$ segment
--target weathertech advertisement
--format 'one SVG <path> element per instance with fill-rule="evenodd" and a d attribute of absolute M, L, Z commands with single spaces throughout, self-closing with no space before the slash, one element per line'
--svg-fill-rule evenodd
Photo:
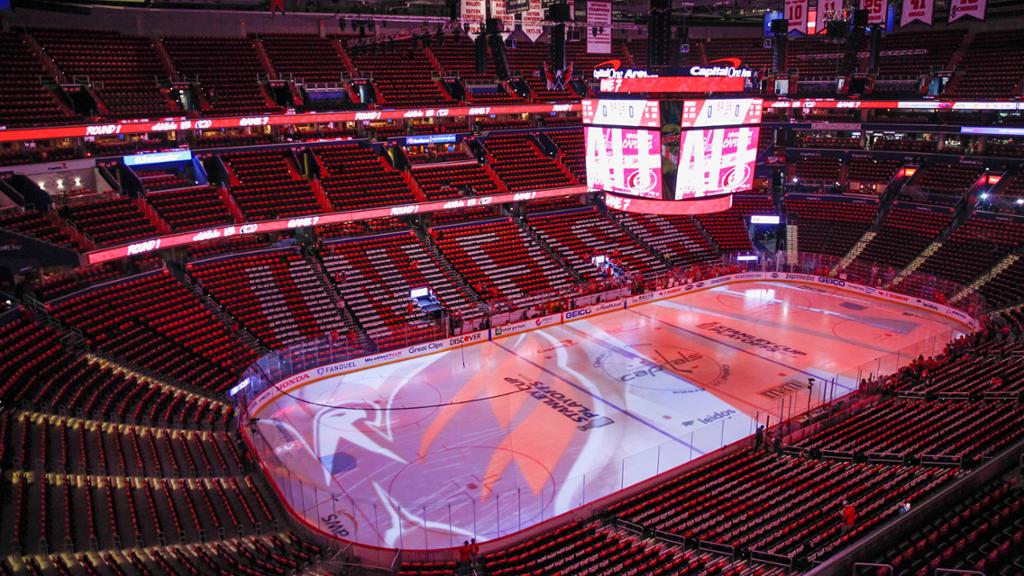
<path fill-rule="evenodd" d="M 681 137 L 675 199 L 679 200 L 704 197 L 710 195 L 731 193 L 748 190 L 752 187 L 759 131 L 758 127 L 739 127 L 707 130 L 692 130 L 683 132 Z"/>
<path fill-rule="evenodd" d="M 607 191 L 643 197 L 660 199 L 662 195 L 661 156 L 659 131 L 585 126 L 587 181 L 588 189 Z"/>

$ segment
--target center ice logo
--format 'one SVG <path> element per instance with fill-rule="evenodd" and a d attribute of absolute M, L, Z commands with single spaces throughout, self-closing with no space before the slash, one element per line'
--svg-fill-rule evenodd
<path fill-rule="evenodd" d="M 675 346 L 658 346 L 651 344 L 639 344 L 629 348 L 636 354 L 626 355 L 615 352 L 605 352 L 598 357 L 594 364 L 601 369 L 612 378 L 635 389 L 641 389 L 672 392 L 674 394 L 685 394 L 701 392 L 710 387 L 717 387 L 725 382 L 729 375 L 729 367 L 697 351 Z"/>

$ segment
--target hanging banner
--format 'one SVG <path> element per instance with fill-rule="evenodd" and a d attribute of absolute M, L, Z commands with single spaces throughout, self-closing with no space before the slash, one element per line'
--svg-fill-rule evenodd
<path fill-rule="evenodd" d="M 985 19 L 987 0 L 951 0 L 949 12 L 949 22 L 953 22 L 963 17 L 972 17 L 981 20 Z"/>
<path fill-rule="evenodd" d="M 902 8 L 902 12 L 900 26 L 906 26 L 911 23 L 916 21 L 920 21 L 929 25 L 933 25 L 934 0 L 904 0 Z"/>
<path fill-rule="evenodd" d="M 837 19 L 842 17 L 843 4 L 842 0 L 818 0 L 815 18 L 815 34 L 823 34 L 827 32 L 827 22 L 833 20 Z"/>
<path fill-rule="evenodd" d="M 802 34 L 806 34 L 807 30 L 807 21 L 809 0 L 785 0 L 785 7 L 784 9 L 785 17 L 788 21 L 788 32 L 796 31 Z"/>
<path fill-rule="evenodd" d="M 604 1 L 592 1 L 587 4 L 587 28 L 586 33 L 588 54 L 610 54 L 612 45 L 611 30 L 612 18 L 611 3 Z"/>
<path fill-rule="evenodd" d="M 490 2 L 491 17 L 499 20 L 502 24 L 502 35 L 505 39 L 511 34 L 515 26 L 520 26 L 525 34 L 534 41 L 543 34 L 543 27 L 544 11 L 541 0 L 529 0 L 529 9 L 515 14 L 509 14 L 506 10 L 508 3 L 504 0 L 461 0 L 461 24 L 468 25 L 468 34 L 472 39 L 482 32 L 481 28 L 486 16 L 486 2 Z M 522 10 L 522 6 L 513 4 L 513 9 Z"/>
<path fill-rule="evenodd" d="M 885 24 L 887 11 L 887 0 L 860 0 L 860 8 L 868 12 L 868 18 L 867 22 L 869 25 L 878 24 Z"/>

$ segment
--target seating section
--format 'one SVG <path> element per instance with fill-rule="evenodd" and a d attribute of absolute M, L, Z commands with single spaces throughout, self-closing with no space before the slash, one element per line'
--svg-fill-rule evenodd
<path fill-rule="evenodd" d="M 470 298 L 458 285 L 434 260 L 413 233 L 410 231 L 333 243 L 324 245 L 322 257 L 324 266 L 347 305 L 365 332 L 383 349 L 398 343 L 435 339 L 443 335 L 441 316 L 423 311 L 411 303 L 409 293 L 412 288 L 429 287 L 447 313 L 467 317 L 482 315 Z"/>
<path fill-rule="evenodd" d="M 708 62 L 724 58 L 739 58 L 744 67 L 766 70 L 771 68 L 772 62 L 772 49 L 764 47 L 763 38 L 721 38 L 707 41 L 702 43 Z"/>
<path fill-rule="evenodd" d="M 855 157 L 851 159 L 848 165 L 848 173 L 847 177 L 850 182 L 855 182 L 863 184 L 887 184 L 894 176 L 896 171 L 901 167 L 900 161 L 882 160 Z"/>
<path fill-rule="evenodd" d="M 474 162 L 460 162 L 431 165 L 425 165 L 414 167 L 412 174 L 428 200 L 451 198 L 458 198 L 468 191 L 470 195 L 484 195 L 497 193 L 503 191 L 503 186 L 497 179 L 492 169 Z"/>
<path fill-rule="evenodd" d="M 578 184 L 571 174 L 559 161 L 544 154 L 531 135 L 518 133 L 516 134 L 492 134 L 486 139 L 485 144 L 495 171 L 511 191 L 563 187 Z"/>
<path fill-rule="evenodd" d="M 1024 436 L 1024 409 L 1018 403 L 1001 400 L 925 400 L 909 398 L 885 399 L 857 411 L 855 417 L 798 443 L 796 447 L 835 457 L 874 457 L 897 458 L 909 462 L 925 460 L 971 464 L 1008 446 Z"/>
<path fill-rule="evenodd" d="M 202 573 L 195 569 L 173 568 L 168 562 L 201 562 L 203 554 L 175 556 L 182 553 L 180 545 L 202 550 L 203 543 L 211 540 L 211 553 L 206 558 L 213 568 L 221 561 L 230 573 L 275 574 L 284 563 L 275 559 L 266 545 L 240 555 L 259 569 L 247 573 L 235 559 L 234 538 L 258 541 L 265 533 L 262 527 L 271 525 L 279 509 L 248 476 L 199 476 L 171 467 L 172 459 L 164 463 L 169 469 L 148 469 L 146 475 L 128 475 L 116 472 L 121 464 L 175 451 L 167 435 L 131 428 L 119 438 L 107 438 L 105 444 L 121 443 L 117 448 L 107 447 L 109 457 L 119 457 L 120 462 L 111 462 L 105 475 L 70 473 L 67 468 L 47 473 L 44 468 L 14 470 L 3 491 L 7 503 L 4 546 L 26 555 L 45 554 L 56 548 L 84 563 L 103 558 L 102 563 L 118 565 L 117 554 L 124 554 L 132 572 L 167 574 Z M 49 460 L 48 451 L 59 445 L 68 453 L 69 427 L 44 421 L 39 425 L 32 425 L 24 417 L 20 439 L 31 441 L 39 460 Z M 140 559 L 151 555 L 168 557 L 155 563 L 159 568 L 151 572 Z M 302 554 L 308 553 L 304 547 L 293 541 Z M 287 551 L 288 543 L 273 544 Z M 84 441 L 86 435 L 73 434 Z"/>
<path fill-rule="evenodd" d="M 700 215 L 696 217 L 698 221 L 724 253 L 735 252 L 743 252 L 753 250 L 748 229 L 750 215 L 773 215 L 777 212 L 770 199 L 766 197 L 748 196 L 739 196 L 733 195 L 733 207 L 723 212 Z"/>
<path fill-rule="evenodd" d="M 118 117 L 162 117 L 182 112 L 169 96 L 169 89 L 162 87 L 169 82 L 169 73 L 162 64 L 150 38 L 123 36 L 116 32 L 49 30 L 37 30 L 32 33 L 48 55 L 69 80 L 78 79 L 89 82 L 99 96 L 101 103 L 111 115 Z"/>
<path fill-rule="evenodd" d="M 755 550 L 800 560 L 825 559 L 841 546 L 862 536 L 894 516 L 896 504 L 908 499 L 915 500 L 952 480 L 956 474 L 956 469 L 822 460 L 740 451 L 694 469 L 611 507 L 610 513 L 646 528 L 665 531 L 693 543 L 708 542 L 745 552 Z M 838 520 L 843 498 L 857 509 L 858 519 L 850 531 L 842 533 Z"/>
<path fill-rule="evenodd" d="M 232 412 L 229 406 L 222 402 L 173 388 L 161 382 L 71 350 L 61 343 L 59 333 L 54 329 L 36 322 L 29 313 L 17 313 L 0 327 L 0 340 L 6 353 L 0 361 L 0 373 L 3 377 L 0 398 L 6 407 L 18 406 L 52 414 L 62 409 L 91 418 L 108 422 L 161 424 L 196 428 L 225 427 Z"/>
<path fill-rule="evenodd" d="M 145 190 L 150 192 L 157 191 L 188 187 L 196 183 L 183 175 L 173 170 L 155 169 L 134 169 L 135 174 L 141 181 Z"/>
<path fill-rule="evenodd" d="M 981 167 L 977 165 L 963 164 L 948 165 L 944 164 L 930 164 L 919 169 L 911 182 L 914 186 L 928 192 L 957 196 L 962 196 L 975 182 L 982 171 Z"/>
<path fill-rule="evenodd" d="M 957 30 L 915 31 L 911 33 L 897 33 L 884 35 L 880 46 L 879 73 L 880 79 L 894 78 L 916 80 L 919 76 L 941 70 L 948 70 L 953 55 L 960 47 L 966 34 L 965 29 Z"/>
<path fill-rule="evenodd" d="M 549 131 L 545 133 L 558 147 L 561 154 L 560 158 L 565 166 L 570 170 L 578 182 L 586 182 L 586 159 L 582 128 L 578 129 Z"/>
<path fill-rule="evenodd" d="M 267 34 L 258 37 L 275 72 L 280 76 L 290 75 L 295 81 L 306 83 L 341 83 L 344 66 L 340 54 L 340 47 L 335 39 L 308 35 Z"/>
<path fill-rule="evenodd" d="M 906 205 L 896 204 L 888 213 L 879 232 L 858 256 L 860 262 L 885 264 L 892 266 L 899 270 L 906 266 L 932 242 L 952 222 L 953 214 L 951 210 L 938 208 L 933 210 L 925 206 Z"/>
<path fill-rule="evenodd" d="M 951 510 L 946 509 L 930 514 L 926 525 L 899 542 L 893 542 L 883 556 L 873 559 L 875 563 L 891 564 L 896 575 L 929 574 L 938 569 L 973 571 L 988 574 L 1014 574 L 1020 571 L 1024 556 L 1024 490 L 1010 478 L 1001 478 L 988 483 L 982 490 L 968 494 Z"/>
<path fill-rule="evenodd" d="M 152 205 L 173 230 L 189 230 L 209 227 L 222 224 L 231 224 L 234 220 L 217 188 L 209 185 L 158 192 L 152 192 L 146 195 L 147 202 Z"/>
<path fill-rule="evenodd" d="M 143 210 L 141 201 L 122 197 L 99 198 L 78 204 L 70 205 L 62 209 L 63 214 L 82 232 L 86 234 L 98 244 L 114 244 L 157 235 L 159 231 Z"/>
<path fill-rule="evenodd" d="M 691 216 L 663 216 L 622 212 L 613 215 L 629 233 L 638 238 L 668 260 L 674 266 L 688 266 L 717 260 L 718 256 L 715 250 Z"/>
<path fill-rule="evenodd" d="M 69 231 L 63 226 L 56 214 L 43 213 L 32 210 L 16 211 L 0 215 L 0 229 L 10 230 L 20 234 L 48 242 L 52 244 L 77 250 L 82 248 L 81 244 L 73 238 Z"/>
<path fill-rule="evenodd" d="M 808 182 L 819 183 L 830 185 L 839 181 L 841 164 L 838 158 L 829 158 L 809 157 L 797 159 L 795 163 L 794 181 L 802 183 Z"/>
<path fill-rule="evenodd" d="M 930 395 L 945 398 L 965 399 L 1016 398 L 1024 389 L 1024 368 L 1019 359 L 1019 346 L 993 340 L 984 341 L 974 336 L 952 343 L 940 357 L 912 363 L 884 381 L 881 386 L 887 391 L 912 398 L 926 397 Z M 965 350 L 974 352 L 969 354 Z"/>
<path fill-rule="evenodd" d="M 44 275 L 36 291 L 39 298 L 44 301 L 70 294 L 85 287 L 121 277 L 124 273 L 116 261 L 90 266 L 83 266 L 67 271 L 59 271 L 52 274 Z M 142 269 L 152 269 L 162 267 L 164 263 L 157 257 L 152 255 L 147 258 L 136 260 L 135 264 Z M 156 260 L 154 266 L 148 265 Z"/>
<path fill-rule="evenodd" d="M 966 286 L 1024 243 L 1024 224 L 1010 222 L 986 217 L 980 213 L 976 213 L 957 228 L 941 247 L 922 264 L 921 271 L 938 275 Z"/>
<path fill-rule="evenodd" d="M 187 266 L 188 272 L 210 297 L 269 348 L 276 348 L 331 332 L 347 333 L 351 327 L 326 292 L 326 288 L 309 262 L 292 250 L 272 250 L 237 256 L 192 263 Z"/>
<path fill-rule="evenodd" d="M 162 42 L 178 73 L 199 81 L 202 95 L 211 114 L 231 114 L 276 113 L 283 112 L 283 108 L 275 103 L 258 80 L 259 76 L 269 74 L 260 61 L 252 38 L 184 38 L 166 37 Z"/>
<path fill-rule="evenodd" d="M 57 94 L 42 84 L 41 79 L 53 77 L 33 51 L 25 37 L 21 33 L 7 32 L 0 32 L 0 62 L 4 63 L 0 70 L 0 125 L 10 126 L 61 123 L 70 123 L 79 119 L 69 106 L 61 100 Z"/>
<path fill-rule="evenodd" d="M 976 35 L 967 50 L 963 58 L 957 66 L 957 73 L 948 92 L 952 95 L 963 97 L 1010 97 L 1019 96 L 1021 92 L 1021 81 L 1024 77 L 1024 32 L 1018 29 L 1006 31 L 987 31 Z"/>
<path fill-rule="evenodd" d="M 412 203 L 418 200 L 410 185 L 406 175 L 396 170 L 372 148 L 356 143 L 347 143 L 334 146 L 317 147 L 313 151 L 321 166 L 321 183 L 333 207 L 339 210 L 351 210 L 398 204 Z"/>
<path fill-rule="evenodd" d="M 450 75 L 458 75 L 465 84 L 496 84 L 497 76 L 489 48 L 486 60 L 486 68 L 484 73 L 477 73 L 476 69 L 475 48 L 474 42 L 467 36 L 460 35 L 454 38 L 449 36 L 444 37 L 443 42 L 435 42 L 430 46 L 429 51 L 437 60 L 443 70 Z"/>
<path fill-rule="evenodd" d="M 790 223 L 798 226 L 799 251 L 844 256 L 869 228 L 874 218 L 878 207 L 876 203 L 868 201 L 856 201 L 852 202 L 834 201 L 823 198 L 807 197 L 802 198 L 788 196 L 785 200 L 785 209 L 790 219 Z"/>
<path fill-rule="evenodd" d="M 106 476 L 167 477 L 171 476 L 208 477 L 243 475 L 250 464 L 249 455 L 235 432 L 223 430 L 191 430 L 174 427 L 103 422 L 28 411 L 13 416 L 8 433 L 9 437 L 23 439 L 11 448 L 12 462 L 35 466 L 37 470 L 51 474 L 88 474 Z"/>
<path fill-rule="evenodd" d="M 594 208 L 573 211 L 533 215 L 528 218 L 529 225 L 539 232 L 541 238 L 568 262 L 583 278 L 594 279 L 600 277 L 600 270 L 591 262 L 594 256 L 602 255 L 621 260 L 623 267 L 627 273 L 648 276 L 665 271 L 665 264 L 631 237 L 619 229 L 607 218 L 597 213 Z"/>
<path fill-rule="evenodd" d="M 987 283 L 981 287 L 981 293 L 990 308 L 997 310 L 1012 306 L 1024 300 L 1024 257 L 1017 260 L 1004 270 L 995 276 Z"/>
<path fill-rule="evenodd" d="M 439 82 L 432 77 L 439 75 L 423 51 L 413 47 L 411 40 L 400 40 L 377 44 L 368 49 L 350 52 L 352 62 L 359 71 L 372 79 L 382 98 L 379 104 L 391 107 L 431 106 L 452 104 L 453 100 Z"/>
<path fill-rule="evenodd" d="M 163 270 L 136 276 L 114 284 L 97 287 L 48 304 L 48 309 L 58 319 L 83 333 L 90 345 L 105 353 L 127 360 L 135 365 L 202 389 L 220 393 L 235 385 L 237 374 L 255 360 L 257 354 L 212 313 L 194 293 Z"/>
<path fill-rule="evenodd" d="M 445 258 L 464 279 L 478 296 L 487 303 L 509 302 L 518 308 L 546 302 L 571 291 L 575 283 L 573 277 L 536 242 L 509 219 L 501 219 L 463 225 L 431 228 L 430 235 Z"/>
<path fill-rule="evenodd" d="M 231 185 L 230 191 L 247 221 L 264 220 L 313 214 L 324 211 L 318 202 L 309 182 L 299 174 L 289 151 L 252 151 L 221 155 L 222 160 L 239 182 Z"/>

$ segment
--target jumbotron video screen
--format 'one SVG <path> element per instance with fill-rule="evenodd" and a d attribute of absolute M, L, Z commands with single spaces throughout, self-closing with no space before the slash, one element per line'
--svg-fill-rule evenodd
<path fill-rule="evenodd" d="M 587 177 L 589 189 L 651 200 L 691 200 L 745 191 L 752 189 L 763 100 L 751 98 L 732 99 L 674 100 L 583 100 Z"/>

